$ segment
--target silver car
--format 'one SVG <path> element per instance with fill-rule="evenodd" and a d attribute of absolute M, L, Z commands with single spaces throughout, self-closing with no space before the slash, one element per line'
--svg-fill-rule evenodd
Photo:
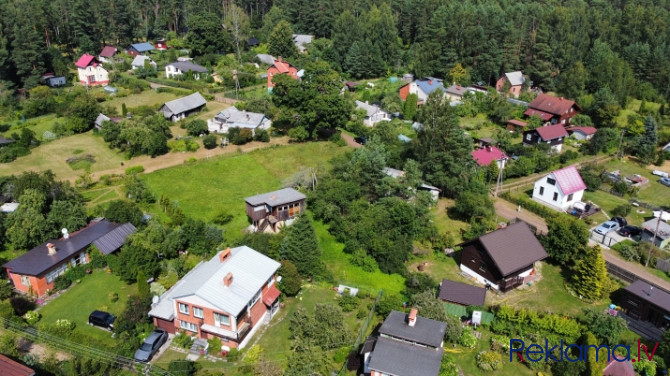
<path fill-rule="evenodd" d="M 620 226 L 618 222 L 610 220 L 602 224 L 595 229 L 595 232 L 602 235 L 605 235 L 610 232 L 617 230 Z"/>

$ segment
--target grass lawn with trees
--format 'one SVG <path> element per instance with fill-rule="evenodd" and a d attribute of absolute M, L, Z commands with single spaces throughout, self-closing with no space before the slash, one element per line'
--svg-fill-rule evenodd
<path fill-rule="evenodd" d="M 133 94 L 123 97 L 118 97 L 104 102 L 103 105 L 108 106 L 115 107 L 120 115 L 122 112 L 122 106 L 125 102 L 127 108 L 143 106 L 155 106 L 164 104 L 164 103 L 178 98 L 181 96 L 166 92 L 159 93 L 154 90 L 146 90 L 138 94 Z"/>

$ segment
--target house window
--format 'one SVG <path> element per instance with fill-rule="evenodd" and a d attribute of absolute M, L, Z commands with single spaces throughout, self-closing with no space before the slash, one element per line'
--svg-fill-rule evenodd
<path fill-rule="evenodd" d="M 567 198 L 568 203 L 570 200 L 571 202 L 573 198 L 573 194 L 570 194 Z"/>
<path fill-rule="evenodd" d="M 180 327 L 183 329 L 198 333 L 198 330 L 197 325 L 193 323 L 181 320 L 180 321 Z"/>
<path fill-rule="evenodd" d="M 214 315 L 213 313 L 214 318 L 215 326 L 219 327 L 223 325 L 225 326 L 229 326 L 230 324 L 230 317 L 226 315 L 221 314 L 214 312 Z"/>
<path fill-rule="evenodd" d="M 179 303 L 179 312 L 183 314 L 189 315 L 189 306 L 185 304 L 181 303 Z"/>
<path fill-rule="evenodd" d="M 484 264 L 480 264 L 479 268 L 479 272 L 480 271 L 484 273 L 486 273 L 487 270 L 485 265 Z"/>
<path fill-rule="evenodd" d="M 547 183 L 551 185 L 555 185 L 556 184 L 556 180 L 548 177 L 547 179 Z"/>
<path fill-rule="evenodd" d="M 553 201 L 557 201 L 558 197 L 558 193 L 556 192 L 554 192 L 553 199 Z"/>
<path fill-rule="evenodd" d="M 64 263 L 55 269 L 46 274 L 46 281 L 47 283 L 51 283 L 59 276 L 63 274 L 64 274 L 68 267 L 68 263 Z"/>
<path fill-rule="evenodd" d="M 25 286 L 31 286 L 30 279 L 28 276 L 23 276 L 22 274 L 21 279 L 21 284 Z"/>
<path fill-rule="evenodd" d="M 540 189 L 539 194 L 542 195 L 544 194 L 544 187 L 540 187 Z"/>
<path fill-rule="evenodd" d="M 632 300 L 628 300 L 627 302 L 630 306 L 637 307 L 638 305 L 638 303 L 637 302 Z"/>
<path fill-rule="evenodd" d="M 526 139 L 527 141 L 531 141 L 531 135 L 530 133 L 526 135 Z"/>
<path fill-rule="evenodd" d="M 204 318 L 204 313 L 202 309 L 197 307 L 193 307 L 193 316 L 197 318 Z"/>
<path fill-rule="evenodd" d="M 267 284 L 267 286 L 270 287 L 274 282 L 274 276 L 272 276 L 268 279 Z"/>
<path fill-rule="evenodd" d="M 248 307 L 250 310 L 252 306 L 253 307 L 256 302 L 260 299 L 261 295 L 261 292 L 260 289 L 250 301 L 248 305 Z"/>

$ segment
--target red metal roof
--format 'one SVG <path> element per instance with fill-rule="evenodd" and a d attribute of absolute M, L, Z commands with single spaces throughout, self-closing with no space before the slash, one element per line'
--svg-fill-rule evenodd
<path fill-rule="evenodd" d="M 576 106 L 578 110 L 582 110 L 574 101 L 566 99 L 562 97 L 558 98 L 553 96 L 541 93 L 529 104 L 529 109 L 539 110 L 539 111 L 555 115 L 561 115 L 568 112 L 572 106 Z"/>
<path fill-rule="evenodd" d="M 80 58 L 75 64 L 76 67 L 81 68 L 85 68 L 89 66 L 93 62 L 95 62 L 95 57 L 89 54 L 85 54 L 80 57 Z"/>
<path fill-rule="evenodd" d="M 509 124 L 521 127 L 526 127 L 527 125 L 527 123 L 523 121 L 515 119 L 510 119 L 509 121 L 508 119 L 508 124 Z"/>
<path fill-rule="evenodd" d="M 284 61 L 280 59 L 281 60 L 275 60 L 273 66 L 281 73 L 288 73 L 292 67 L 294 69 L 297 69 L 288 62 Z"/>
<path fill-rule="evenodd" d="M 117 51 L 118 50 L 114 47 L 110 46 L 105 46 L 101 52 L 100 52 L 99 56 L 107 58 L 113 57 L 113 56 Z"/>
<path fill-rule="evenodd" d="M 552 172 L 560 188 L 564 195 L 568 195 L 586 189 L 586 186 L 581 177 L 578 171 L 574 165 Z"/>
<path fill-rule="evenodd" d="M 502 159 L 508 159 L 507 155 L 502 151 L 494 146 L 489 146 L 472 151 L 471 154 L 473 158 L 478 165 L 483 166 L 488 166 L 492 161 L 496 161 Z"/>
<path fill-rule="evenodd" d="M 566 129 L 569 133 L 576 131 L 578 131 L 585 134 L 586 135 L 591 135 L 596 133 L 597 129 L 594 127 L 586 126 L 588 127 L 570 127 Z"/>
<path fill-rule="evenodd" d="M 535 116 L 533 115 L 539 116 L 542 120 L 547 121 L 551 119 L 554 115 L 553 115 L 549 113 L 534 109 L 529 109 L 524 112 L 524 115 L 529 116 Z"/>
<path fill-rule="evenodd" d="M 2 375 L 7 376 L 31 376 L 35 375 L 35 371 L 30 368 L 12 360 L 4 355 L 0 355 L 0 370 L 2 370 Z"/>
<path fill-rule="evenodd" d="M 558 124 L 554 125 L 546 126 L 536 128 L 536 130 L 542 139 L 542 140 L 546 141 L 554 139 L 561 137 L 567 137 L 568 133 L 562 125 Z"/>
<path fill-rule="evenodd" d="M 275 284 L 268 289 L 268 292 L 264 294 L 263 299 L 263 303 L 267 306 L 272 306 L 275 301 L 276 301 L 280 294 L 280 291 L 276 288 Z"/>

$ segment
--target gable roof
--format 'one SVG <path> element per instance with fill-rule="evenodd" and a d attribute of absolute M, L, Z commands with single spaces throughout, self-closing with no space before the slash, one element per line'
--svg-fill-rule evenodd
<path fill-rule="evenodd" d="M 118 49 L 114 47 L 110 46 L 105 46 L 100 53 L 99 56 L 107 58 L 109 58 L 113 57 L 113 55 L 117 53 Z"/>
<path fill-rule="evenodd" d="M 377 339 L 370 357 L 368 368 L 385 374 L 397 376 L 437 376 L 439 373 L 443 352 L 442 348 L 436 350 L 419 346 L 413 346 L 409 344 L 381 337 Z"/>
<path fill-rule="evenodd" d="M 135 233 L 136 229 L 134 225 L 130 223 L 126 223 L 117 227 L 111 231 L 92 242 L 98 249 L 101 253 L 105 255 L 110 254 L 121 247 L 124 243 L 127 237 L 132 234 Z"/>
<path fill-rule="evenodd" d="M 526 127 L 527 125 L 527 123 L 523 121 L 516 119 L 510 119 L 509 121 L 508 119 L 508 124 L 515 125 L 513 126 Z"/>
<path fill-rule="evenodd" d="M 306 46 L 313 42 L 312 41 L 314 37 L 313 35 L 301 34 L 293 34 L 292 36 L 294 43 L 302 53 L 306 50 Z"/>
<path fill-rule="evenodd" d="M 36 247 L 24 254 L 14 259 L 3 265 L 6 268 L 10 268 L 12 273 L 26 275 L 38 276 L 55 266 L 75 255 L 87 247 L 96 240 L 111 232 L 121 225 L 104 219 L 101 220 L 92 222 L 86 227 L 76 232 L 70 234 L 68 239 L 60 239 L 48 241 Z M 52 243 L 55 247 L 57 251 L 55 255 L 48 255 L 47 243 Z"/>
<path fill-rule="evenodd" d="M 635 376 L 636 373 L 630 360 L 621 362 L 611 359 L 607 366 L 603 369 L 603 376 Z"/>
<path fill-rule="evenodd" d="M 276 60 L 272 55 L 266 54 L 257 54 L 256 57 L 256 59 L 262 63 L 269 65 L 273 65 L 275 60 Z"/>
<path fill-rule="evenodd" d="M 518 270 L 548 257 L 547 253 L 526 223 L 521 220 L 515 223 L 481 236 L 475 240 L 479 241 L 486 250 L 497 267 L 503 276 L 508 275 Z"/>
<path fill-rule="evenodd" d="M 384 321 L 379 329 L 380 334 L 419 344 L 426 345 L 437 348 L 441 347 L 446 329 L 446 323 L 439 321 L 417 316 L 415 326 L 409 326 L 407 320 L 407 314 L 397 311 L 392 311 Z"/>
<path fill-rule="evenodd" d="M 384 167 L 382 171 L 388 176 L 393 178 L 396 179 L 400 177 L 405 177 L 406 173 L 404 171 L 393 168 L 388 167 Z"/>
<path fill-rule="evenodd" d="M 256 206 L 265 204 L 272 207 L 301 200 L 306 199 L 306 196 L 298 191 L 292 188 L 286 188 L 279 190 L 261 194 L 245 198 L 245 200 L 249 205 Z"/>
<path fill-rule="evenodd" d="M 670 238 L 670 225 L 664 221 L 660 218 L 653 218 L 643 223 L 642 226 L 644 229 L 652 233 L 656 232 L 657 238 L 664 240 Z M 655 231 L 658 225 L 658 232 Z"/>
<path fill-rule="evenodd" d="M 0 368 L 2 371 L 4 376 L 32 376 L 36 374 L 34 370 L 5 356 L 0 354 Z"/>
<path fill-rule="evenodd" d="M 511 86 L 516 86 L 523 85 L 525 82 L 525 78 L 522 73 L 521 71 L 515 71 L 513 72 L 509 72 L 505 73 L 505 76 Z"/>
<path fill-rule="evenodd" d="M 529 108 L 541 111 L 547 113 L 555 115 L 561 115 L 567 112 L 571 107 L 576 106 L 578 110 L 581 110 L 581 107 L 571 100 L 566 99 L 562 97 L 558 98 L 547 94 L 541 93 L 529 104 Z"/>
<path fill-rule="evenodd" d="M 275 60 L 269 69 L 273 67 L 279 71 L 281 73 L 286 73 L 290 72 L 291 68 L 292 68 L 297 71 L 297 68 L 295 67 L 290 63 L 286 61 L 284 61 L 280 56 L 279 60 Z"/>
<path fill-rule="evenodd" d="M 206 73 L 207 69 L 206 68 L 199 65 L 191 62 L 192 61 L 179 61 L 168 64 L 166 65 L 168 66 L 172 66 L 179 69 L 179 70 L 183 72 L 187 72 L 192 71 L 200 73 Z"/>
<path fill-rule="evenodd" d="M 442 82 L 436 79 L 423 79 L 421 80 L 416 80 L 415 82 L 418 87 L 425 93 L 428 95 L 432 93 L 433 91 L 438 90 L 442 90 L 444 93 L 445 89 L 442 83 Z"/>
<path fill-rule="evenodd" d="M 580 175 L 576 167 L 573 165 L 551 172 L 555 178 L 560 188 L 564 195 L 568 195 L 583 190 L 587 188 Z"/>
<path fill-rule="evenodd" d="M 147 42 L 142 42 L 144 43 L 139 43 L 131 44 L 131 46 L 130 47 L 141 53 L 144 52 L 150 51 L 155 49 L 153 45 L 152 44 Z"/>
<path fill-rule="evenodd" d="M 143 55 L 136 55 L 131 64 L 131 66 L 136 67 L 144 67 L 144 64 L 147 59 L 149 62 L 150 63 L 154 63 L 152 59 L 150 57 Z"/>
<path fill-rule="evenodd" d="M 441 283 L 438 297 L 443 300 L 468 306 L 483 306 L 485 301 L 486 292 L 486 288 L 466 284 L 446 279 L 443 279 L 442 283 Z"/>
<path fill-rule="evenodd" d="M 544 112 L 539 110 L 528 108 L 523 114 L 529 117 L 533 116 L 537 116 L 541 118 L 541 120 L 546 121 L 550 120 L 554 115 L 550 113 Z"/>
<path fill-rule="evenodd" d="M 494 146 L 489 146 L 481 148 L 471 151 L 471 154 L 476 163 L 481 166 L 487 166 L 493 161 L 497 161 L 502 159 L 506 159 L 509 157 L 502 151 Z"/>
<path fill-rule="evenodd" d="M 238 110 L 236 107 L 232 106 L 218 113 L 214 118 L 218 120 L 239 128 L 250 128 L 254 129 L 261 125 L 267 117 L 262 113 L 257 113 Z"/>
<path fill-rule="evenodd" d="M 566 131 L 571 134 L 571 133 L 576 132 L 580 132 L 586 135 L 592 135 L 596 133 L 597 132 L 597 128 L 589 126 L 584 126 L 582 127 L 577 126 L 573 127 L 570 127 L 566 128 Z"/>
<path fill-rule="evenodd" d="M 198 91 L 193 94 L 171 101 L 165 103 L 161 109 L 167 119 L 174 114 L 179 114 L 190 111 L 202 106 L 206 105 L 206 101 Z"/>
<path fill-rule="evenodd" d="M 355 102 L 357 110 L 358 109 L 362 109 L 366 111 L 366 116 L 369 117 L 373 116 L 375 114 L 380 112 L 384 112 L 381 108 L 375 105 L 373 105 L 357 100 Z"/>
<path fill-rule="evenodd" d="M 246 246 L 240 246 L 230 250 L 231 256 L 222 263 L 219 258 L 221 251 L 208 261 L 202 262 L 181 279 L 172 288 L 162 295 L 159 302 L 151 308 L 149 315 L 169 320 L 174 318 L 174 300 L 197 300 L 208 305 L 217 310 L 236 315 L 240 313 L 254 296 L 276 272 L 282 264 Z M 232 272 L 232 283 L 228 286 L 224 285 L 223 278 Z"/>
<path fill-rule="evenodd" d="M 535 129 L 543 141 L 547 141 L 555 139 L 562 137 L 567 137 L 568 133 L 563 126 L 559 124 L 554 124 L 556 125 L 551 125 L 547 126 L 539 127 Z"/>
<path fill-rule="evenodd" d="M 85 53 L 78 60 L 75 64 L 76 67 L 81 68 L 85 68 L 92 64 L 95 64 L 98 60 L 93 56 L 89 54 Z"/>
<path fill-rule="evenodd" d="M 10 139 L 5 138 L 1 136 L 0 137 L 0 145 L 4 145 L 14 143 L 15 141 L 16 140 Z"/>
<path fill-rule="evenodd" d="M 454 84 L 449 87 L 445 89 L 445 92 L 456 95 L 461 96 L 463 96 L 468 90 L 468 88 L 463 86 Z"/>
<path fill-rule="evenodd" d="M 667 312 L 670 312 L 670 294 L 667 292 L 659 288 L 641 280 L 637 280 L 625 288 L 626 291 L 648 302 L 661 308 Z"/>

